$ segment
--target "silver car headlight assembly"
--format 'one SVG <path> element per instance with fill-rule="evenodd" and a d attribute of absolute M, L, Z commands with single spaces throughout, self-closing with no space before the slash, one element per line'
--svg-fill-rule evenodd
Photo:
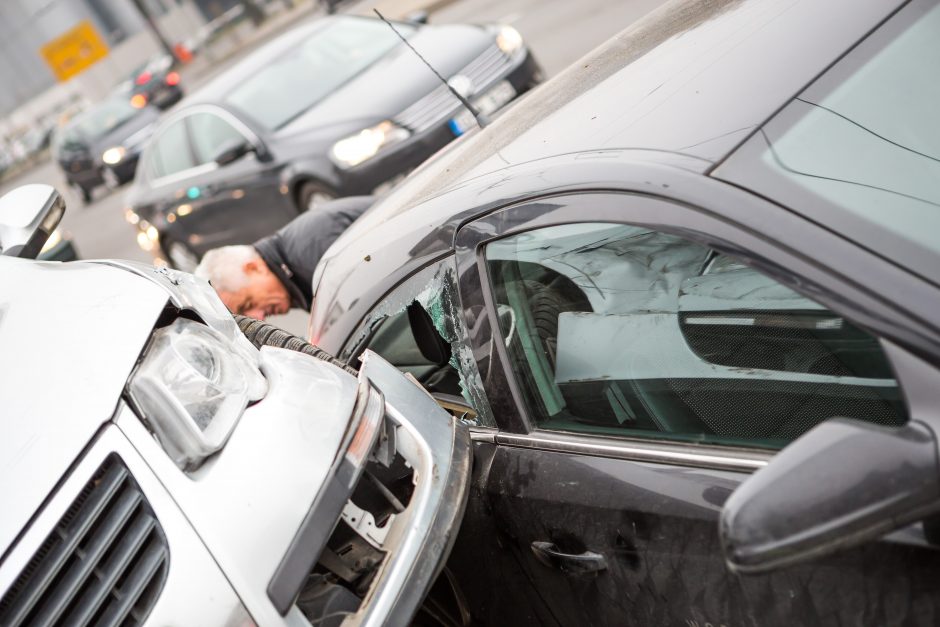
<path fill-rule="evenodd" d="M 184 318 L 178 318 L 170 325 L 156 330 L 144 357 L 128 383 L 128 394 L 139 415 L 149 426 L 168 454 L 181 469 L 190 470 L 199 466 L 206 458 L 222 449 L 249 403 L 259 400 L 266 392 L 267 384 L 258 367 L 223 334 L 203 324 Z"/>

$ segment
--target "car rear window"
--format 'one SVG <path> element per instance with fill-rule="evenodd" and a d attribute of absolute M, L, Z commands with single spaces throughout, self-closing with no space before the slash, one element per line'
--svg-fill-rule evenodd
<path fill-rule="evenodd" d="M 740 182 L 822 223 L 934 281 L 940 257 L 940 125 L 936 119 L 940 104 L 940 81 L 935 79 L 940 62 L 940 9 L 937 0 L 914 0 L 785 107 L 746 146 L 715 173 L 719 177 Z"/>
<path fill-rule="evenodd" d="M 358 18 L 339 18 L 313 33 L 310 37 L 246 79 L 226 97 L 227 102 L 243 111 L 268 128 L 280 128 L 327 96 L 332 92 L 368 67 L 398 44 L 400 40 L 387 25 L 378 20 Z M 415 31 L 414 27 L 398 23 L 396 28 L 406 37 Z"/>

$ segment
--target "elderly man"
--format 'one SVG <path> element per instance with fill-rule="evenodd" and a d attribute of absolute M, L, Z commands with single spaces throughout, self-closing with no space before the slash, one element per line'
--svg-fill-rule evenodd
<path fill-rule="evenodd" d="M 274 234 L 258 241 L 252 245 L 235 245 L 209 250 L 193 274 L 209 281 L 225 304 L 232 312 L 263 320 L 266 316 L 286 313 L 291 306 L 309 310 L 312 298 L 312 277 L 317 264 L 324 253 L 346 228 L 362 214 L 374 201 L 373 196 L 358 196 L 335 200 L 300 215 Z"/>

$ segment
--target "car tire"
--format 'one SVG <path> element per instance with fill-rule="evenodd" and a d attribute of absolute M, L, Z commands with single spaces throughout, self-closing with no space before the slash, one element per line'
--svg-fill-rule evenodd
<path fill-rule="evenodd" d="M 193 272 L 200 262 L 200 257 L 192 249 L 182 242 L 175 241 L 171 241 L 165 244 L 164 250 L 167 260 L 171 267 L 186 272 Z"/>
<path fill-rule="evenodd" d="M 559 315 L 564 312 L 593 311 L 590 303 L 581 291 L 576 288 L 567 285 L 568 281 L 561 281 L 557 279 L 549 283 L 530 280 L 525 281 L 526 289 L 529 293 L 529 308 L 536 333 L 553 370 L 556 366 L 558 326 Z"/>
<path fill-rule="evenodd" d="M 302 213 L 314 209 L 326 202 L 337 197 L 337 194 L 332 190 L 321 184 L 313 182 L 304 182 L 299 188 L 297 195 L 298 210 Z"/>
<path fill-rule="evenodd" d="M 120 187 L 122 184 L 120 177 L 110 168 L 105 167 L 102 171 L 102 178 L 107 188 L 112 191 Z"/>
<path fill-rule="evenodd" d="M 68 184 L 75 194 L 79 196 L 83 204 L 87 205 L 91 202 L 92 198 L 91 190 L 88 189 L 81 185 L 77 183 L 72 181 L 68 181 Z"/>

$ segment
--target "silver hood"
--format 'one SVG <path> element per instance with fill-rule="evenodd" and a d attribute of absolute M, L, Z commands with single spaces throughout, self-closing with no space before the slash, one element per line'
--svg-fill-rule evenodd
<path fill-rule="evenodd" d="M 0 438 L 0 556 L 2 556 L 99 429 L 115 411 L 127 379 L 149 337 L 169 295 L 159 285 L 121 269 L 90 263 L 45 263 L 0 256 L 0 427 L 4 436 Z"/>

